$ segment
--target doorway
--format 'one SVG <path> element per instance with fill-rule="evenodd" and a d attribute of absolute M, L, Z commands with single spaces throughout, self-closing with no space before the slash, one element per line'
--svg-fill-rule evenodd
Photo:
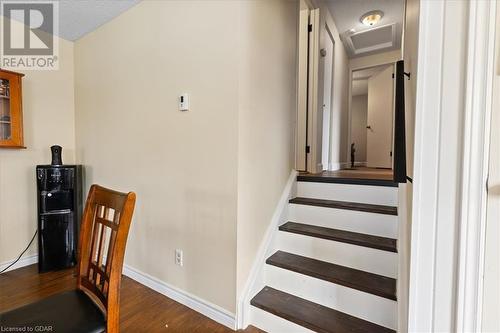
<path fill-rule="evenodd" d="M 334 57 L 336 40 L 328 22 L 320 21 L 320 10 L 309 5 L 309 1 L 301 0 L 298 35 L 297 108 L 297 114 L 295 142 L 295 168 L 299 171 L 306 171 L 310 173 L 320 172 L 329 168 L 332 154 L 332 116 L 334 68 Z"/>
<path fill-rule="evenodd" d="M 351 94 L 350 113 L 349 168 L 354 168 L 366 167 L 376 169 L 392 169 L 393 126 L 394 102 L 394 82 L 393 78 L 394 68 L 394 63 L 386 64 L 353 70 L 351 74 Z"/>
<path fill-rule="evenodd" d="M 326 2 L 321 5 L 315 5 L 307 0 L 301 0 L 298 26 L 297 114 L 295 128 L 295 170 L 312 173 L 350 168 L 351 143 L 354 143 L 354 167 L 365 167 L 393 169 L 394 125 L 394 99 L 395 95 L 393 77 L 395 61 L 401 59 L 402 24 L 404 1 L 396 1 L 385 9 L 395 14 L 369 27 L 359 20 L 365 10 L 357 9 L 353 12 L 351 7 L 343 2 Z M 378 71 L 376 75 L 365 80 L 366 89 L 370 86 L 370 94 L 365 93 L 365 113 L 351 116 L 351 104 L 360 105 L 352 100 L 351 91 L 353 80 L 352 74 L 364 70 Z M 352 121 L 363 125 L 353 129 Z"/>

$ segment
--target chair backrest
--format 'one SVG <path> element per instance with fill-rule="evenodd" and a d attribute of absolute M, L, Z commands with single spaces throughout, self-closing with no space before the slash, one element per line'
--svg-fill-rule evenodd
<path fill-rule="evenodd" d="M 106 313 L 107 321 L 107 333 L 119 332 L 119 302 L 121 277 L 126 243 L 135 204 L 136 197 L 134 192 L 123 193 L 104 188 L 97 185 L 92 185 L 87 200 L 82 220 L 80 233 L 77 287 L 91 297 L 96 304 Z"/>

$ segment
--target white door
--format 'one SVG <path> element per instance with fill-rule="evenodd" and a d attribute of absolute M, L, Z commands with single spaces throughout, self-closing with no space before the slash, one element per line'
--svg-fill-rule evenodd
<path fill-rule="evenodd" d="M 331 118 L 331 113 L 333 77 L 334 43 L 333 38 L 328 32 L 327 34 L 325 44 L 324 53 L 321 54 L 324 64 L 323 103 L 322 126 L 323 124 L 322 135 L 322 163 L 323 169 L 329 169 L 330 161 L 331 135 L 330 136 Z"/>
<path fill-rule="evenodd" d="M 296 159 L 295 166 L 296 170 L 302 171 L 306 171 L 307 123 L 307 106 L 308 84 L 308 56 L 309 50 L 308 43 L 309 9 L 300 10 L 299 23 L 299 35 L 298 74 L 298 92 L 297 90 L 298 98 L 297 118 L 296 131 L 295 157 Z"/>
<path fill-rule="evenodd" d="M 393 66 L 391 65 L 382 71 L 374 75 L 368 79 L 368 99 L 367 122 L 367 166 L 379 168 L 392 168 L 392 156 L 393 114 L 393 96 L 394 92 L 392 75 L 393 73 Z"/>
<path fill-rule="evenodd" d="M 319 9 L 315 9 L 309 10 L 305 9 L 300 11 L 299 22 L 299 44 L 298 67 L 298 105 L 296 131 L 295 156 L 295 168 L 300 171 L 317 172 L 318 162 L 321 164 L 321 140 L 322 128 L 318 125 L 322 115 L 318 116 L 318 71 L 319 37 Z"/>
<path fill-rule="evenodd" d="M 314 9 L 310 11 L 309 22 L 308 59 L 308 80 L 307 133 L 307 141 L 308 153 L 306 154 L 307 172 L 314 173 L 322 171 L 318 167 L 321 162 L 322 127 L 321 124 L 322 116 L 320 108 L 321 106 L 318 95 L 319 85 L 319 20 L 320 16 L 319 9 Z"/>

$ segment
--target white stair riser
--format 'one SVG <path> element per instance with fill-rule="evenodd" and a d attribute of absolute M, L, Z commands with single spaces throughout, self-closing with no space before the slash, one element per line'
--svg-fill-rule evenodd
<path fill-rule="evenodd" d="M 294 295 L 322 305 L 334 309 L 388 328 L 397 329 L 397 302 L 381 297 L 325 281 L 270 265 L 267 265 L 265 270 L 267 285 L 274 288 Z"/>
<path fill-rule="evenodd" d="M 314 333 L 312 331 L 280 317 L 274 315 L 259 308 L 252 306 L 250 310 L 251 321 L 252 325 L 262 330 L 269 333 Z"/>
<path fill-rule="evenodd" d="M 287 252 L 307 257 L 357 269 L 393 278 L 397 277 L 398 268 L 397 270 L 398 257 L 397 253 L 385 251 L 334 241 L 317 238 L 288 232 L 280 231 L 277 236 L 277 249 Z"/>
<path fill-rule="evenodd" d="M 289 204 L 289 221 L 326 227 L 368 234 L 398 239 L 398 221 L 397 216 L 341 209 L 294 204 Z"/>
<path fill-rule="evenodd" d="M 301 197 L 331 200 L 346 201 L 360 203 L 365 203 L 382 205 L 397 206 L 398 204 L 398 187 L 393 187 L 377 186 L 328 183 L 307 182 L 297 182 L 297 196 Z"/>

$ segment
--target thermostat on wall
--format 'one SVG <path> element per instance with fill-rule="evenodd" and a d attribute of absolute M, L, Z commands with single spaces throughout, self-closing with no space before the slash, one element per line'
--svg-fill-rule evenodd
<path fill-rule="evenodd" d="M 189 109 L 189 95 L 186 93 L 185 93 L 180 96 L 179 97 L 179 110 L 182 111 L 188 111 Z"/>

